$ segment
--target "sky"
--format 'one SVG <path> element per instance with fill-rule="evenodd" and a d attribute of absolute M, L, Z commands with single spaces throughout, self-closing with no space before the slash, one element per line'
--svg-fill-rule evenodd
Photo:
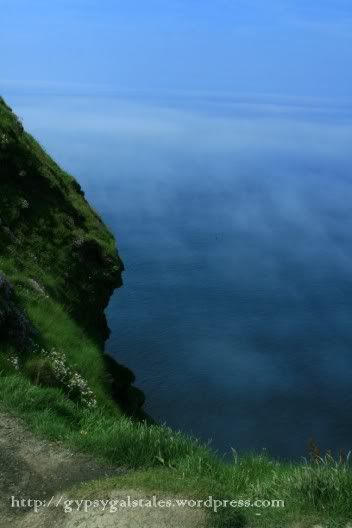
<path fill-rule="evenodd" d="M 5 91 L 15 84 L 24 87 L 46 86 L 48 90 L 83 90 L 166 93 L 239 93 L 321 98 L 348 98 L 352 94 L 352 4 L 350 0 L 238 0 L 55 0 L 0 0 L 1 25 L 0 40 L 0 91 Z"/>

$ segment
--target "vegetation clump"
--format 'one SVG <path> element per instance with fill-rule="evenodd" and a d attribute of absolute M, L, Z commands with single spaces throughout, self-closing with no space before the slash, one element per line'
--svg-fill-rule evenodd
<path fill-rule="evenodd" d="M 41 349 L 37 356 L 28 360 L 24 366 L 24 371 L 34 383 L 48 387 L 54 387 L 61 388 L 66 395 L 71 399 L 78 402 L 85 407 L 92 408 L 97 406 L 97 400 L 86 379 L 69 365 L 66 355 L 62 352 L 53 348 L 50 350 Z"/>

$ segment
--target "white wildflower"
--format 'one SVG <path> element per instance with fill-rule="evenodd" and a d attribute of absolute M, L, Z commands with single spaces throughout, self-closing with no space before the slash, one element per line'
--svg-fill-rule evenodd
<path fill-rule="evenodd" d="M 28 209 L 29 207 L 29 202 L 25 199 L 24 198 L 20 198 L 19 202 L 19 206 L 23 209 Z"/>
<path fill-rule="evenodd" d="M 8 358 L 11 365 L 17 370 L 19 370 L 20 366 L 19 364 L 19 360 L 18 356 L 12 353 L 13 354 L 10 354 L 9 358 Z"/>
<path fill-rule="evenodd" d="M 7 135 L 5 134 L 7 133 L 1 133 L 0 136 L 0 146 L 4 147 L 9 143 L 9 139 Z"/>
<path fill-rule="evenodd" d="M 75 399 L 77 398 L 80 402 L 82 404 L 90 408 L 96 407 L 97 401 L 93 392 L 90 388 L 87 381 L 77 372 L 72 369 L 67 363 L 67 359 L 64 353 L 53 348 L 49 351 L 41 349 L 41 354 L 50 360 L 56 378 L 62 385 L 67 394 Z"/>

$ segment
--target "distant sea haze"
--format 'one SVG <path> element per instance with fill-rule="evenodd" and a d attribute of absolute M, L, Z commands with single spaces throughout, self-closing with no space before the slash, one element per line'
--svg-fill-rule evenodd
<path fill-rule="evenodd" d="M 262 450 L 279 457 L 294 458 L 306 455 L 308 440 L 313 437 L 321 449 L 352 449 L 352 148 L 352 103 L 278 98 L 208 97 L 117 97 L 20 95 L 13 92 L 6 97 L 29 129 L 62 166 L 78 178 L 88 198 L 114 232 L 126 267 L 123 287 L 115 294 L 107 311 L 112 334 L 106 349 L 135 372 L 138 386 L 147 393 L 146 409 L 155 419 L 211 442 L 220 452 Z"/>

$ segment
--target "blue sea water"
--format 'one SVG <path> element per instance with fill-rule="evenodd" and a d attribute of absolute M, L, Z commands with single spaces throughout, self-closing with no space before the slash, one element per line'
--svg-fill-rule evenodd
<path fill-rule="evenodd" d="M 221 452 L 267 449 L 275 457 L 297 457 L 306 455 L 308 441 L 312 436 L 322 448 L 352 450 L 352 101 L 316 101 L 308 99 L 191 94 L 158 96 L 66 95 L 23 94 L 19 89 L 6 97 L 25 124 L 62 166 L 78 178 L 89 199 L 115 234 L 125 266 L 124 285 L 113 297 L 107 312 L 112 333 L 106 349 L 135 372 L 138 386 L 147 394 L 146 410 L 157 420 L 211 442 Z"/>

